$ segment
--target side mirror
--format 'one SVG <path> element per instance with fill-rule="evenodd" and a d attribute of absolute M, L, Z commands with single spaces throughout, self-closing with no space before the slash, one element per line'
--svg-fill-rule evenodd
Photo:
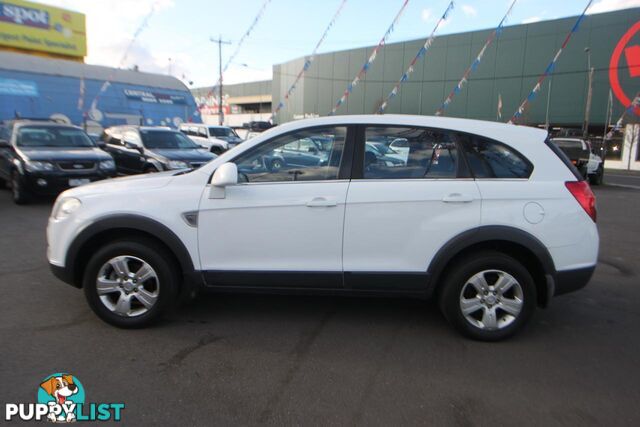
<path fill-rule="evenodd" d="M 211 185 L 210 198 L 214 199 L 217 198 L 225 198 L 225 187 L 235 185 L 238 183 L 238 171 L 235 163 L 228 162 L 223 164 L 215 171 L 211 180 Z"/>
<path fill-rule="evenodd" d="M 9 148 L 10 146 L 10 144 L 8 140 L 4 139 L 0 139 L 0 148 Z"/>

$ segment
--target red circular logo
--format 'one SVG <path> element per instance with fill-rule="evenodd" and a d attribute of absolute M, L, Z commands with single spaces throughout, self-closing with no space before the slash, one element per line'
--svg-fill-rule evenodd
<path fill-rule="evenodd" d="M 640 45 L 636 46 L 628 46 L 630 41 L 640 30 L 640 21 L 638 21 L 625 33 L 616 46 L 611 57 L 609 69 L 609 77 L 612 90 L 616 97 L 622 104 L 626 108 L 630 107 L 637 93 L 631 94 L 631 97 L 627 96 L 620 83 L 619 78 L 619 64 L 624 52 L 629 68 L 630 77 L 640 78 Z M 634 109 L 635 114 L 640 116 L 640 106 Z"/>

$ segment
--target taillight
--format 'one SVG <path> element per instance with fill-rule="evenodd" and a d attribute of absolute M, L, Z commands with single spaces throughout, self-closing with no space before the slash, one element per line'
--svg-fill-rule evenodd
<path fill-rule="evenodd" d="M 573 195 L 580 205 L 595 223 L 597 218 L 596 205 L 596 199 L 590 187 L 586 181 L 570 181 L 565 183 L 565 185 L 572 195 Z"/>

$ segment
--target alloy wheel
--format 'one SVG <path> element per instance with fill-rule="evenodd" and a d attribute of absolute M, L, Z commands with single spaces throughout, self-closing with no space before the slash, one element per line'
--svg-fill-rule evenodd
<path fill-rule="evenodd" d="M 160 283 L 157 274 L 150 264 L 139 258 L 128 255 L 113 257 L 101 266 L 96 281 L 97 293 L 102 304 L 113 313 L 125 317 L 135 317 L 146 313 L 156 304 L 159 295 Z"/>
<path fill-rule="evenodd" d="M 524 294 L 522 286 L 513 276 L 506 272 L 499 270 L 485 270 L 475 274 L 466 281 L 460 293 L 459 305 L 462 313 L 467 322 L 476 327 L 483 330 L 498 330 L 506 327 L 513 323 L 522 311 L 524 302 Z"/>

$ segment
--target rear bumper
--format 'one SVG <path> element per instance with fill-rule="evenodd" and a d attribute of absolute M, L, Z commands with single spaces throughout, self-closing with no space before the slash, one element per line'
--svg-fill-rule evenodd
<path fill-rule="evenodd" d="M 595 269 L 595 265 L 593 266 L 584 268 L 560 271 L 556 272 L 554 283 L 555 287 L 554 296 L 557 296 L 578 290 L 586 286 L 593 274 Z"/>

